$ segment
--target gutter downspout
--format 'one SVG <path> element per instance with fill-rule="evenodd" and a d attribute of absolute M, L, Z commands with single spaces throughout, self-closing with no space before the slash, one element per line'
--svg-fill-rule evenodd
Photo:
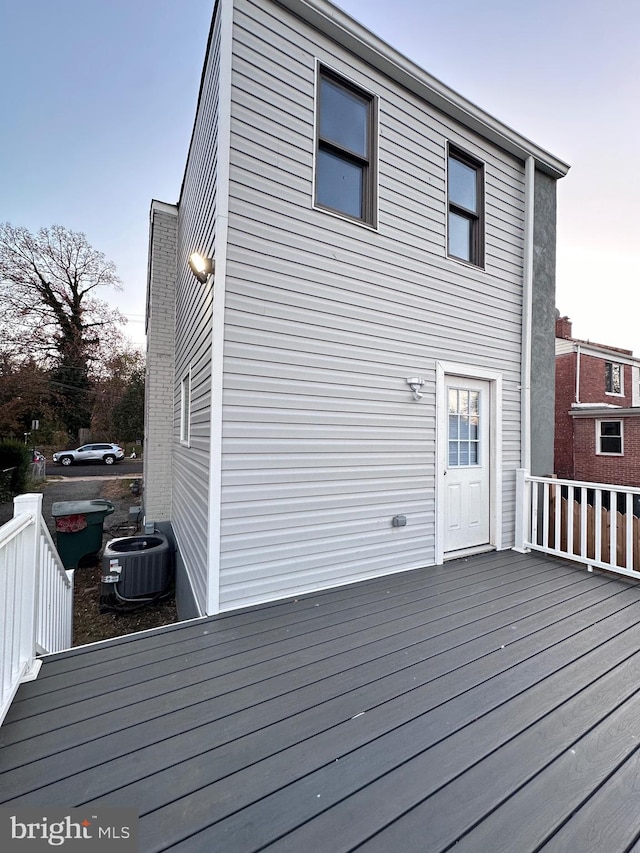
<path fill-rule="evenodd" d="M 531 367 L 533 288 L 533 237 L 534 215 L 535 163 L 533 156 L 528 156 L 525 161 L 525 200 L 524 223 L 523 280 L 522 329 L 521 382 L 521 440 L 520 467 L 530 473 L 531 469 Z"/>
<path fill-rule="evenodd" d="M 577 344 L 576 351 L 577 356 L 576 359 L 576 374 L 575 397 L 574 403 L 580 403 L 580 378 L 581 356 L 581 348 L 580 344 Z"/>

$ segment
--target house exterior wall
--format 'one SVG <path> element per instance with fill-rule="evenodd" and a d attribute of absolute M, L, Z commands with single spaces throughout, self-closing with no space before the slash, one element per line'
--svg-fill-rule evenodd
<path fill-rule="evenodd" d="M 556 356 L 555 385 L 555 445 L 554 470 L 558 477 L 565 479 L 574 479 L 573 455 L 574 443 L 573 427 L 574 423 L 569 411 L 575 399 L 576 385 L 576 353 L 569 352 Z"/>
<path fill-rule="evenodd" d="M 524 164 L 438 112 L 271 2 L 242 0 L 234 6 L 230 196 L 225 318 L 220 577 L 220 608 L 224 609 L 435 562 L 436 368 L 438 360 L 466 363 L 499 372 L 503 378 L 503 540 L 513 542 L 515 470 L 520 464 L 520 381 L 524 203 Z M 379 206 L 377 231 L 312 208 L 316 60 L 379 98 Z M 486 164 L 486 266 L 483 270 L 446 258 L 446 144 L 450 140 Z M 415 403 L 406 384 L 407 375 L 426 378 L 423 401 Z M 400 513 L 408 517 L 406 528 L 391 528 L 391 518 Z"/>
<path fill-rule="evenodd" d="M 576 350 L 556 356 L 556 406 L 555 429 L 555 473 L 561 478 L 594 480 L 592 476 L 584 477 L 579 474 L 592 470 L 606 473 L 613 466 L 618 472 L 616 480 L 596 480 L 602 482 L 620 483 L 621 469 L 626 468 L 625 463 L 618 459 L 605 465 L 600 461 L 591 458 L 595 453 L 595 420 L 591 419 L 590 432 L 582 425 L 578 436 L 577 420 L 569 413 L 574 403 L 614 405 L 623 408 L 631 407 L 633 398 L 632 365 L 621 364 L 623 379 L 623 394 L 608 394 L 605 390 L 605 365 L 607 361 L 619 363 L 611 353 L 596 356 Z M 589 454 L 587 459 L 578 457 L 585 453 Z M 590 444 L 587 440 L 587 431 L 591 435 Z M 615 410 L 611 409 L 611 416 L 614 420 Z M 632 462 L 630 473 L 636 468 Z"/>
<path fill-rule="evenodd" d="M 582 352 L 580 358 L 579 403 L 606 403 L 627 408 L 632 405 L 631 382 L 631 366 L 621 364 L 623 376 L 623 394 L 613 394 L 605 392 L 605 366 L 607 362 L 619 363 L 615 357 L 604 355 L 600 357 L 595 357 Z"/>
<path fill-rule="evenodd" d="M 144 494 L 143 499 L 145 518 L 155 522 L 168 521 L 171 517 L 174 375 L 176 253 L 177 235 L 177 207 L 154 200 L 151 210 L 148 289 L 147 294 L 147 329 L 145 416 L 145 435 L 143 463 Z"/>
<path fill-rule="evenodd" d="M 218 219 L 218 137 L 220 106 L 220 68 L 221 16 L 216 14 L 213 21 L 195 124 L 180 197 L 177 248 L 175 376 L 173 402 L 173 508 L 172 523 L 181 565 L 188 576 L 193 602 L 178 601 L 181 613 L 206 614 L 210 571 L 210 488 L 212 417 L 212 335 L 214 296 L 214 284 L 211 278 L 205 285 L 196 280 L 188 266 L 188 258 L 194 250 L 209 258 L 215 254 L 216 233 L 220 226 Z M 181 410 L 182 382 L 188 378 L 190 388 L 190 428 L 187 440 L 181 440 Z"/>
<path fill-rule="evenodd" d="M 621 419 L 623 427 L 623 455 L 597 455 L 596 450 L 596 417 L 574 417 L 574 441 L 575 445 L 574 462 L 574 475 L 573 479 L 607 484 L 640 487 L 640 414 L 625 416 L 617 416 L 613 409 L 610 415 L 600 416 L 614 420 Z"/>
<path fill-rule="evenodd" d="M 505 547 L 514 542 L 515 470 L 522 464 L 522 347 L 527 335 L 523 314 L 526 223 L 533 222 L 532 381 L 534 465 L 547 474 L 550 456 L 544 446 L 553 430 L 552 334 L 549 316 L 554 300 L 555 180 L 567 168 L 465 102 L 451 106 L 450 92 L 394 54 L 343 14 L 322 0 L 217 0 L 178 211 L 176 254 L 171 527 L 177 544 L 183 617 L 215 612 L 435 563 L 443 549 L 436 515 L 442 459 L 436 402 L 445 369 L 491 382 L 496 421 L 492 426 L 497 460 L 491 478 L 498 502 L 491 541 Z M 319 62 L 374 96 L 377 110 L 377 215 L 375 228 L 314 208 L 316 77 Z M 484 164 L 484 267 L 477 267 L 446 256 L 448 143 Z M 193 250 L 215 259 L 215 276 L 202 286 L 190 273 L 186 260 Z M 534 207 L 528 206 L 524 157 L 533 162 L 532 150 L 548 172 L 534 171 Z M 181 435 L 182 397 L 186 377 L 190 388 L 190 431 Z M 416 402 L 406 382 L 411 375 L 424 377 L 423 398 Z M 407 516 L 406 527 L 391 526 L 395 515 Z"/>
<path fill-rule="evenodd" d="M 640 456 L 638 442 L 640 431 L 640 411 L 638 407 L 638 363 L 630 350 L 605 346 L 571 338 L 571 323 L 567 317 L 559 317 L 556 321 L 556 359 L 555 472 L 561 478 L 640 487 Z M 623 424 L 623 455 L 601 454 L 597 452 L 597 424 L 599 420 L 621 420 Z M 606 366 L 608 362 L 621 365 L 622 393 L 607 393 L 606 378 Z"/>

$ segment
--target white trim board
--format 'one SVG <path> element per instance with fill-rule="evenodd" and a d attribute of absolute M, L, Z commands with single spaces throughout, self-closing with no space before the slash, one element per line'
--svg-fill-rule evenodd
<path fill-rule="evenodd" d="M 436 471 L 435 494 L 436 518 L 435 543 L 435 563 L 440 566 L 444 561 L 444 491 L 442 484 L 446 463 L 446 441 L 442 440 L 446 433 L 446 414 L 447 410 L 445 390 L 446 378 L 450 376 L 483 380 L 491 384 L 491 427 L 490 492 L 491 498 L 490 545 L 499 551 L 502 547 L 502 377 L 500 372 L 470 364 L 437 361 L 436 366 Z"/>

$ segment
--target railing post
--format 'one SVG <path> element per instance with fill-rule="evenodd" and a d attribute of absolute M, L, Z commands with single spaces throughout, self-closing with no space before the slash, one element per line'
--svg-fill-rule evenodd
<path fill-rule="evenodd" d="M 40 565 L 40 520 L 42 508 L 42 493 L 20 495 L 14 498 L 14 517 L 26 514 L 32 515 L 33 521 L 28 530 L 28 534 L 25 538 L 22 563 L 23 568 L 20 580 L 23 592 L 19 599 L 21 611 L 20 620 L 21 628 L 19 640 L 20 650 L 20 659 L 27 662 L 27 668 L 22 679 L 24 681 L 33 680 L 37 675 L 42 662 L 36 659 L 36 635 L 39 587 L 38 576 Z"/>
<path fill-rule="evenodd" d="M 515 524 L 515 543 L 514 550 L 523 553 L 527 553 L 529 549 L 526 548 L 525 543 L 527 541 L 528 521 L 530 514 L 530 493 L 529 484 L 527 481 L 528 471 L 522 468 L 516 469 L 516 501 Z"/>

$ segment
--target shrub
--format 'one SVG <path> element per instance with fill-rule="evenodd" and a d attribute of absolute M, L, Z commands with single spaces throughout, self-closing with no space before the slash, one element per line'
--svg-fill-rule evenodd
<path fill-rule="evenodd" d="M 26 491 L 28 486 L 32 453 L 31 449 L 17 441 L 2 441 L 0 445 L 0 489 L 0 502 L 11 500 L 14 496 Z"/>

